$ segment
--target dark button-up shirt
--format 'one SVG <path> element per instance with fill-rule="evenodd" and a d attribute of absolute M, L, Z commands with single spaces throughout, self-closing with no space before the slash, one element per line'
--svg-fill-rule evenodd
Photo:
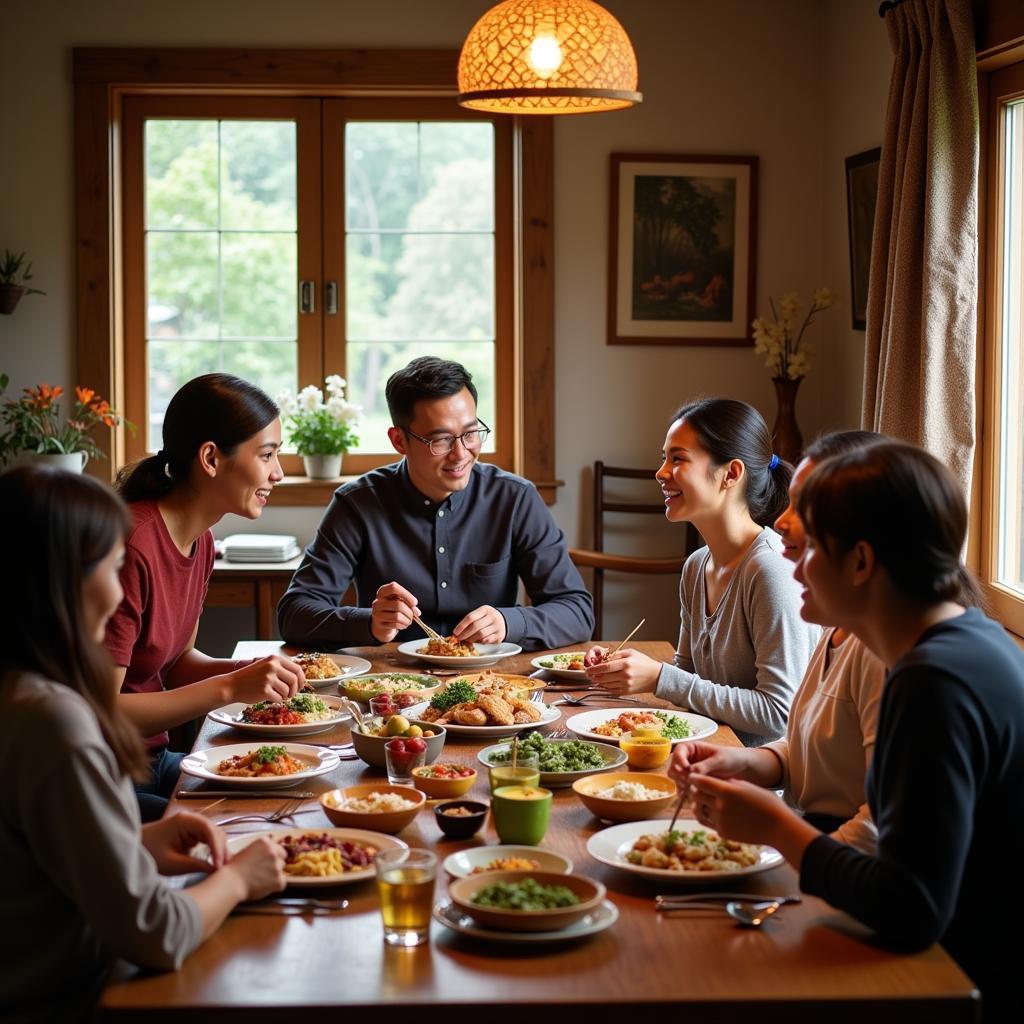
<path fill-rule="evenodd" d="M 324 647 L 377 643 L 371 632 L 371 605 L 380 587 L 394 580 L 416 596 L 422 619 L 446 636 L 468 612 L 487 604 L 498 609 L 506 621 L 506 639 L 529 649 L 546 649 L 582 642 L 590 638 L 594 625 L 592 600 L 566 550 L 563 536 L 532 483 L 488 464 L 474 465 L 468 486 L 438 503 L 422 495 L 410 481 L 404 461 L 370 472 L 338 489 L 278 608 L 280 633 L 287 642 Z M 341 606 L 342 595 L 354 582 L 358 607 Z M 517 605 L 518 581 L 522 581 L 533 606 Z M 399 642 L 423 637 L 415 625 L 395 637 Z"/>

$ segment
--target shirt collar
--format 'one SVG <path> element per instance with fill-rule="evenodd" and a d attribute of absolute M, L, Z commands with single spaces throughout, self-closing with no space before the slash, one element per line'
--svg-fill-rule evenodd
<path fill-rule="evenodd" d="M 407 461 L 404 457 L 401 461 L 398 475 L 400 491 L 405 502 L 419 512 L 433 515 L 438 508 L 450 509 L 454 511 L 458 510 L 466 498 L 467 493 L 473 486 L 475 481 L 476 467 L 475 463 L 471 475 L 469 485 L 463 490 L 450 493 L 443 501 L 439 502 L 430 499 L 417 489 L 411 480 L 408 471 Z"/>

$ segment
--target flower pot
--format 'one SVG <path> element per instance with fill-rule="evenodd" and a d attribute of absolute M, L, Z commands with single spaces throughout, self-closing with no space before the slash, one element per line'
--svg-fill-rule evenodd
<path fill-rule="evenodd" d="M 12 284 L 0 284 L 0 314 L 5 315 L 12 314 L 25 291 L 25 287 Z"/>
<path fill-rule="evenodd" d="M 336 478 L 340 475 L 342 460 L 342 453 L 333 455 L 303 455 L 304 466 L 306 474 L 310 479 L 331 479 Z"/>
<path fill-rule="evenodd" d="M 88 455 L 85 451 L 70 453 L 26 453 L 21 457 L 24 461 L 55 469 L 76 473 L 82 473 L 88 460 Z"/>
<path fill-rule="evenodd" d="M 803 438 L 797 423 L 795 413 L 795 404 L 797 392 L 802 378 L 791 379 L 776 376 L 773 380 L 777 399 L 777 415 L 772 431 L 773 450 L 780 458 L 794 465 L 800 460 L 803 448 Z"/>

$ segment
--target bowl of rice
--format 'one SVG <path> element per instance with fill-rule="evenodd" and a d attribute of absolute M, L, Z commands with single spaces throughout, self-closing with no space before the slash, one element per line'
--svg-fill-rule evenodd
<path fill-rule="evenodd" d="M 426 802 L 425 794 L 411 787 L 390 785 L 386 783 L 369 783 L 329 791 L 321 796 L 320 801 L 323 811 L 330 821 L 337 826 L 358 828 L 390 834 L 395 834 L 411 823 Z"/>
<path fill-rule="evenodd" d="M 655 817 L 678 797 L 678 788 L 675 782 L 665 776 L 651 773 L 621 772 L 584 777 L 574 783 L 572 789 L 583 804 L 596 816 L 602 819 L 618 822 L 629 822 Z"/>

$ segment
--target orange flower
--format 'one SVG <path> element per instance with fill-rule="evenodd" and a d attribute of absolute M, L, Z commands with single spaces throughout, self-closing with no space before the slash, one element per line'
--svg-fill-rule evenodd
<path fill-rule="evenodd" d="M 45 409 L 49 407 L 63 394 L 63 388 L 59 386 L 52 388 L 43 382 L 37 389 L 28 388 L 24 389 L 32 402 L 40 409 Z"/>
<path fill-rule="evenodd" d="M 76 386 L 75 392 L 76 392 L 77 401 L 83 405 L 88 405 L 96 395 L 96 392 L 92 389 Z"/>

